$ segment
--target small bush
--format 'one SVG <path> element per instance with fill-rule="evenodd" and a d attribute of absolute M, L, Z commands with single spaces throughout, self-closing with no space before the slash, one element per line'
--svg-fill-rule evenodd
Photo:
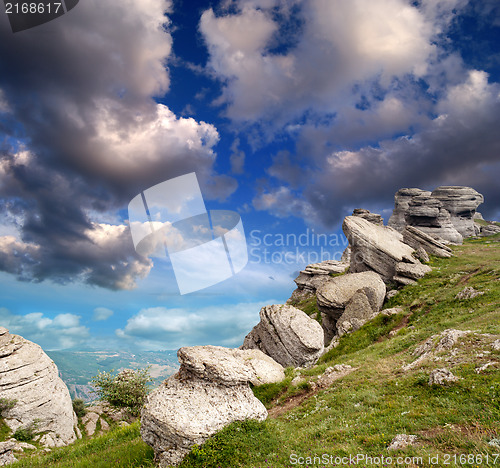
<path fill-rule="evenodd" d="M 28 442 L 32 441 L 36 434 L 36 432 L 38 425 L 38 421 L 34 421 L 34 422 L 30 424 L 27 426 L 18 428 L 14 433 L 13 436 L 15 439 L 21 442 Z"/>
<path fill-rule="evenodd" d="M 17 401 L 16 399 L 2 398 L 0 398 L 0 413 L 11 409 L 16 405 Z"/>
<path fill-rule="evenodd" d="M 79 398 L 74 398 L 76 399 L 72 400 L 73 409 L 78 418 L 82 418 L 86 413 L 86 406 L 84 400 Z"/>
<path fill-rule="evenodd" d="M 133 371 L 129 369 L 122 371 L 117 375 L 113 375 L 113 371 L 107 372 L 101 372 L 96 376 L 92 378 L 92 383 L 95 388 L 100 400 L 108 402 L 112 406 L 119 408 L 127 408 L 133 416 L 138 416 L 143 405 L 148 392 L 148 385 L 153 379 L 149 376 L 149 367 L 147 368 Z"/>

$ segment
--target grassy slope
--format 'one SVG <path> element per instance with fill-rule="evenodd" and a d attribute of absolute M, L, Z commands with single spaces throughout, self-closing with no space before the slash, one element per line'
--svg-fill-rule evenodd
<path fill-rule="evenodd" d="M 402 306 L 403 313 L 390 318 L 380 316 L 353 334 L 343 337 L 339 347 L 333 350 L 316 366 L 302 372 L 306 379 L 313 379 L 327 367 L 336 364 L 349 364 L 359 369 L 320 392 L 312 392 L 306 382 L 294 388 L 290 384 L 294 371 L 289 369 L 284 383 L 257 387 L 254 391 L 270 408 L 289 403 L 302 396 L 301 404 L 263 423 L 249 422 L 232 424 L 201 447 L 195 447 L 181 467 L 278 467 L 291 466 L 290 457 L 292 453 L 305 457 L 327 453 L 336 456 L 363 454 L 389 456 L 386 447 L 397 433 L 417 434 L 420 445 L 406 449 L 398 454 L 423 457 L 425 467 L 430 455 L 440 455 L 440 463 L 431 466 L 455 466 L 443 463 L 443 454 L 490 454 L 500 451 L 487 444 L 493 438 L 500 438 L 500 367 L 494 365 L 478 375 L 474 369 L 487 362 L 500 359 L 500 353 L 491 350 L 491 338 L 471 335 L 463 339 L 452 362 L 445 362 L 450 353 L 442 353 L 438 362 L 427 362 L 411 371 L 403 372 L 401 366 L 415 360 L 411 352 L 427 338 L 448 328 L 453 328 L 500 335 L 500 235 L 489 239 L 468 241 L 462 246 L 454 248 L 456 256 L 450 259 L 432 259 L 433 272 L 413 286 L 406 287 L 385 306 Z M 137 428 L 133 427 L 124 435 L 124 430 L 59 450 L 35 463 L 14 466 L 74 467 L 85 466 L 119 466 L 130 467 L 151 466 L 152 453 L 139 439 Z M 462 379 L 445 387 L 430 387 L 427 383 L 430 370 L 446 366 Z M 467 285 L 486 293 L 474 299 L 461 301 L 454 298 Z M 465 463 L 460 466 L 486 466 L 484 459 L 481 463 Z M 114 464 L 104 464 L 103 457 L 109 455 Z M 391 337 L 390 330 L 399 328 L 398 332 Z M 128 457 L 133 453 L 137 455 L 134 461 Z M 58 457 L 69 462 L 55 462 Z M 408 463 L 398 466 L 418 466 Z"/>

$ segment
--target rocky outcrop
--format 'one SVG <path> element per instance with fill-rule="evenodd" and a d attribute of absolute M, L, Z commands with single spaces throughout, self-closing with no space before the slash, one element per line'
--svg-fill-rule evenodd
<path fill-rule="evenodd" d="M 284 367 L 291 366 L 297 367 L 311 365 L 321 356 L 324 346 L 323 329 L 317 321 L 309 317 L 302 311 L 290 305 L 272 305 L 263 307 L 260 312 L 260 321 L 245 338 L 242 349 L 259 349 Z"/>
<path fill-rule="evenodd" d="M 369 210 L 357 208 L 358 209 L 354 209 L 352 216 L 356 216 L 365 219 L 370 222 L 377 225 L 383 225 L 384 221 L 381 215 L 379 214 L 371 213 Z"/>
<path fill-rule="evenodd" d="M 486 237 L 494 235 L 500 233 L 500 226 L 496 224 L 492 223 L 487 225 L 479 227 L 479 236 L 482 237 Z"/>
<path fill-rule="evenodd" d="M 58 369 L 54 363 L 43 351 L 39 346 L 19 336 L 10 334 L 7 329 L 0 327 L 0 393 L 3 398 L 16 402 L 12 408 L 4 410 L 2 414 L 5 422 L 13 432 L 20 428 L 34 428 L 36 433 L 43 434 L 35 439 L 47 447 L 64 446 L 76 440 L 77 418 L 73 410 L 71 398 L 68 389 L 58 375 Z"/>
<path fill-rule="evenodd" d="M 297 286 L 297 289 L 293 291 L 292 295 L 286 304 L 295 304 L 314 295 L 317 289 L 327 280 L 331 274 L 342 274 L 349 268 L 349 262 L 343 261 L 328 260 L 323 262 L 307 265 L 305 269 L 301 271 L 297 278 L 294 280 Z"/>
<path fill-rule="evenodd" d="M 415 250 L 403 241 L 403 235 L 390 227 L 378 226 L 358 217 L 345 217 L 342 227 L 351 247 L 351 259 L 349 271 L 353 273 L 365 271 L 375 271 L 387 282 L 395 281 L 401 284 L 410 284 L 431 270 L 428 266 L 422 265 L 414 255 Z"/>
<path fill-rule="evenodd" d="M 452 223 L 457 231 L 465 238 L 470 237 L 475 235 L 474 223 L 473 218 L 478 206 L 484 202 L 484 197 L 475 190 L 469 187 L 453 186 L 442 186 L 437 188 L 433 191 L 431 196 L 441 201 L 443 208 L 450 213 Z"/>
<path fill-rule="evenodd" d="M 450 213 L 444 208 L 442 202 L 438 199 L 434 198 L 430 195 L 423 194 L 418 196 L 413 197 L 405 214 L 406 224 L 410 226 L 416 226 L 422 231 L 439 240 L 442 240 L 456 244 L 461 244 L 463 240 L 463 236 L 459 233 L 453 224 Z"/>
<path fill-rule="evenodd" d="M 429 254 L 445 258 L 453 256 L 451 248 L 435 239 L 421 230 L 413 226 L 406 226 L 403 232 L 403 241 L 415 249 L 422 248 Z"/>
<path fill-rule="evenodd" d="M 431 192 L 426 191 L 418 188 L 402 188 L 396 192 L 395 197 L 395 207 L 391 216 L 388 222 L 388 226 L 393 228 L 400 232 L 404 230 L 406 223 L 405 215 L 409 207 L 409 204 L 413 197 L 420 195 L 426 195 L 430 196 Z"/>
<path fill-rule="evenodd" d="M 428 383 L 430 385 L 443 385 L 457 381 L 458 379 L 449 369 L 445 368 L 436 369 L 431 372 Z"/>
<path fill-rule="evenodd" d="M 355 331 L 379 312 L 384 301 L 386 293 L 386 287 L 380 276 L 375 271 L 349 274 L 330 279 L 321 286 L 316 293 L 318 307 L 321 313 L 323 327 L 325 335 L 325 342 L 329 342 L 333 336 L 340 336 L 350 331 Z"/>
<path fill-rule="evenodd" d="M 430 192 L 417 189 L 400 189 L 395 196 L 395 207 L 388 225 L 402 233 L 407 225 L 417 227 L 434 238 L 458 244 L 462 243 L 463 238 L 477 235 L 477 229 L 474 223 L 474 218 L 477 208 L 484 200 L 483 196 L 470 187 L 450 186 L 441 186 Z"/>
<path fill-rule="evenodd" d="M 258 373 L 253 366 L 248 364 L 245 355 L 250 359 L 268 361 L 257 353 L 211 346 L 201 346 L 189 348 L 181 348 L 178 352 L 180 367 L 179 372 L 169 378 L 149 395 L 141 414 L 141 438 L 154 449 L 156 459 L 162 467 L 179 464 L 194 444 L 201 445 L 211 436 L 232 422 L 253 419 L 264 421 L 267 416 L 267 411 L 263 405 L 254 395 L 248 384 Z M 263 375 L 259 375 L 259 379 L 266 380 Z"/>

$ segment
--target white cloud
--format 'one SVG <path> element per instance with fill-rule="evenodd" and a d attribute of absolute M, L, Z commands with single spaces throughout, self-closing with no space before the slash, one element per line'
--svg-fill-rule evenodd
<path fill-rule="evenodd" d="M 144 309 L 129 319 L 125 327 L 116 331 L 117 337 L 132 341 L 136 345 L 145 349 L 176 349 L 183 346 L 213 344 L 236 347 L 241 345 L 244 337 L 259 320 L 259 310 L 265 305 L 273 302 L 265 301 L 256 303 L 244 303 L 214 306 L 194 309 L 170 309 L 163 307 L 159 307 Z"/>
<path fill-rule="evenodd" d="M 104 321 L 113 316 L 114 312 L 111 310 L 107 308 L 103 307 L 98 307 L 94 309 L 93 314 L 93 320 L 96 321 Z"/>
<path fill-rule="evenodd" d="M 51 318 L 44 315 L 43 313 L 35 312 L 24 315 L 18 315 L 11 312 L 5 308 L 0 308 L 0 323 L 5 327 L 13 334 L 17 334 L 40 345 L 44 349 L 50 350 L 70 348 L 85 343 L 89 335 L 89 329 L 80 324 L 81 317 L 77 315 L 69 313 L 59 314 Z"/>

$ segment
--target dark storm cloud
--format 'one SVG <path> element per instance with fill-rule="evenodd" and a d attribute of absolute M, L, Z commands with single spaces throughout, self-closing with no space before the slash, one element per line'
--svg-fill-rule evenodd
<path fill-rule="evenodd" d="M 218 133 L 212 125 L 190 119 L 177 118 L 167 107 L 155 104 L 153 97 L 168 91 L 169 78 L 166 66 L 171 50 L 171 36 L 164 27 L 168 21 L 164 14 L 171 6 L 170 0 L 120 1 L 87 0 L 60 18 L 32 29 L 13 34 L 5 14 L 0 16 L 0 166 L 1 222 L 19 228 L 19 236 L 0 236 L 0 269 L 17 275 L 22 279 L 40 281 L 49 278 L 59 282 L 82 280 L 90 284 L 116 289 L 133 287 L 135 278 L 146 275 L 152 264 L 135 253 L 127 228 L 117 219 L 110 223 L 104 222 L 141 190 L 164 180 L 195 170 L 204 185 L 214 175 L 209 194 L 214 198 L 224 197 L 235 190 L 235 180 L 217 177 L 212 170 L 214 159 L 213 146 L 218 142 Z"/>

